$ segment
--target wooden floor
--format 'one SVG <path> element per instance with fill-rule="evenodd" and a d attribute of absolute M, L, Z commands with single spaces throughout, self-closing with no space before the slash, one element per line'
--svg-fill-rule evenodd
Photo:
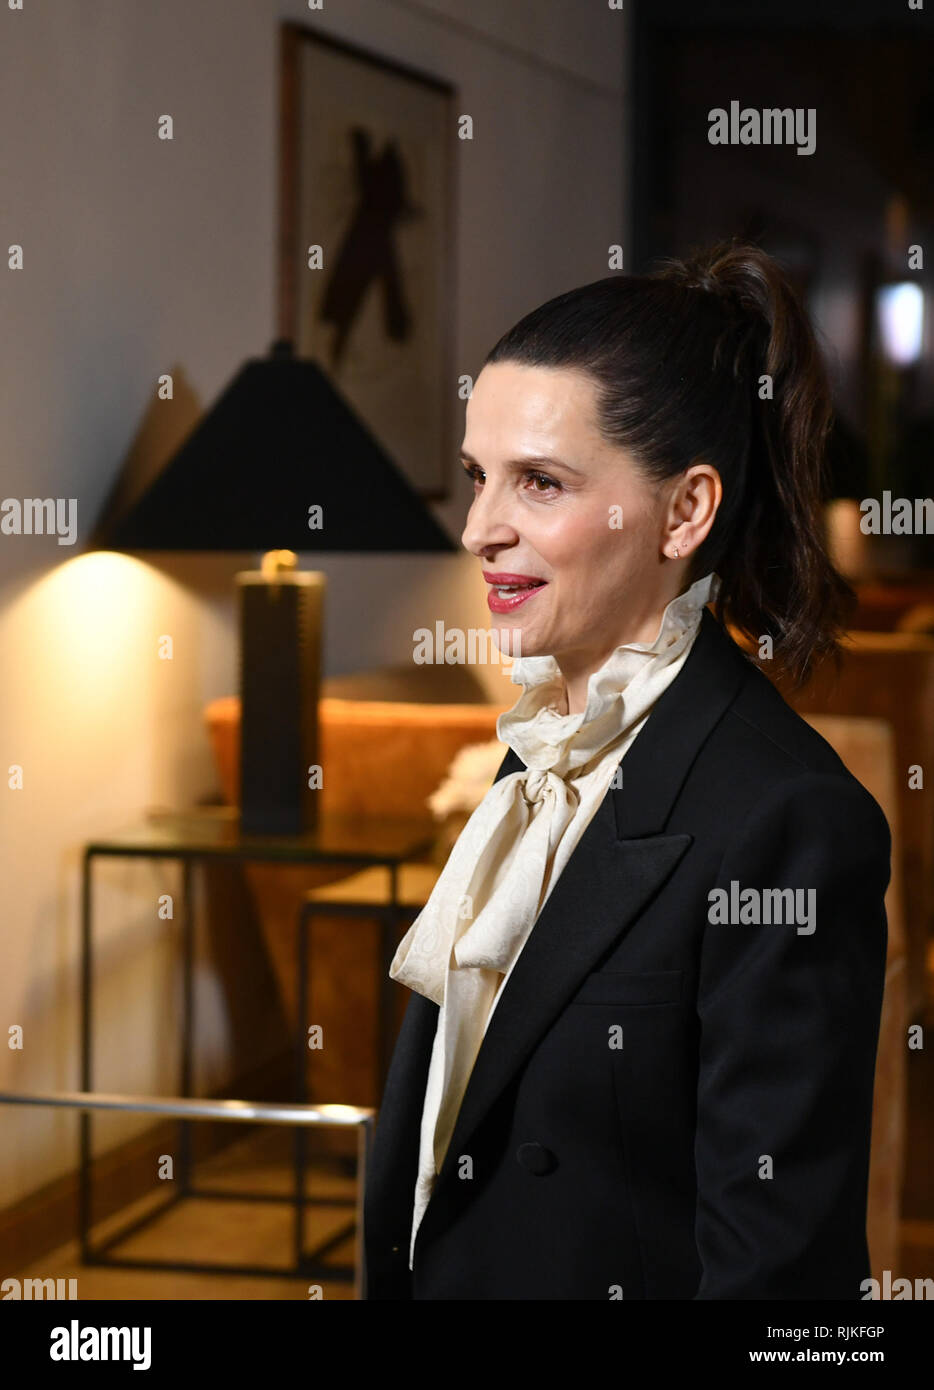
<path fill-rule="evenodd" d="M 114 1257 L 274 1267 L 289 1265 L 293 1258 L 294 1207 L 288 1203 L 191 1197 L 184 1198 L 112 1249 Z M 249 1276 L 82 1266 L 76 1241 L 48 1253 L 30 1267 L 16 1272 L 17 1278 L 76 1278 L 78 1300 L 307 1300 L 310 1296 L 308 1278 L 263 1275 Z M 221 1154 L 197 1163 L 194 1188 L 288 1196 L 294 1191 L 289 1132 L 268 1129 L 236 1143 Z M 306 1193 L 316 1198 L 355 1198 L 355 1177 L 343 1171 L 340 1159 L 326 1158 L 307 1166 Z M 353 1218 L 354 1206 L 316 1203 L 305 1210 L 305 1248 L 309 1248 L 333 1235 Z M 122 1209 L 118 1217 L 94 1227 L 95 1246 L 165 1201 L 163 1197 Z M 325 1300 L 354 1298 L 353 1282 L 315 1278 Z M 355 1237 L 349 1236 L 325 1255 L 325 1263 L 351 1265 L 355 1255 Z"/>
<path fill-rule="evenodd" d="M 135 1258 L 181 1259 L 271 1266 L 288 1264 L 292 1258 L 293 1210 L 289 1203 L 193 1198 L 186 1199 L 120 1244 L 114 1253 Z M 49 1253 L 31 1267 L 16 1271 L 17 1278 L 76 1278 L 78 1300 L 306 1300 L 309 1296 L 308 1278 L 183 1273 L 82 1266 L 75 1242 Z M 927 1048 L 910 1053 L 907 1137 L 900 1260 L 892 1277 L 934 1278 L 934 1008 L 929 1008 L 924 1019 Z M 292 1189 L 289 1137 L 284 1131 L 266 1129 L 197 1165 L 197 1187 L 288 1196 Z M 307 1192 L 317 1198 L 355 1196 L 355 1180 L 340 1160 L 326 1158 L 308 1165 Z M 305 1247 L 334 1234 L 353 1214 L 352 1206 L 314 1205 L 306 1210 Z M 353 1284 L 318 1278 L 323 1299 L 353 1299 Z M 356 1239 L 349 1235 L 325 1257 L 328 1262 L 352 1264 Z M 123 1210 L 116 1222 L 95 1228 L 95 1241 L 105 1239 L 146 1207 Z"/>

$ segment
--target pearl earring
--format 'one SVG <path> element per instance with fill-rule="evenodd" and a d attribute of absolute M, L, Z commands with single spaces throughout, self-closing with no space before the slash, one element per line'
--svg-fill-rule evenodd
<path fill-rule="evenodd" d="M 679 557 L 679 551 L 678 547 L 674 547 L 674 556 L 675 558 Z"/>

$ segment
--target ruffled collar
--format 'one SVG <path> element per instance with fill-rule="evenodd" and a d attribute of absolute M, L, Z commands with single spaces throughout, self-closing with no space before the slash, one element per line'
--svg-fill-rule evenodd
<path fill-rule="evenodd" d="M 513 707 L 499 716 L 496 736 L 515 750 L 527 767 L 552 770 L 562 775 L 586 764 L 616 736 L 623 733 L 644 710 L 644 701 L 638 693 L 648 680 L 679 657 L 694 638 L 705 604 L 716 597 L 720 579 L 711 571 L 669 602 L 665 609 L 654 641 L 622 644 L 615 648 L 598 670 L 590 674 L 585 710 L 572 715 L 558 713 L 565 694 L 564 679 L 554 655 L 519 657 L 512 663 L 511 680 L 525 688 Z"/>

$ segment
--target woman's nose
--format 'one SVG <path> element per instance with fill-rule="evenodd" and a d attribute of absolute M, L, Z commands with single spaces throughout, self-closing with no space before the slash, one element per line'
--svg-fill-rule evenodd
<path fill-rule="evenodd" d="M 482 558 L 488 550 L 515 545 L 518 535 L 506 516 L 505 498 L 497 499 L 488 483 L 481 494 L 475 497 L 469 511 L 461 539 L 462 545 L 470 552 Z"/>

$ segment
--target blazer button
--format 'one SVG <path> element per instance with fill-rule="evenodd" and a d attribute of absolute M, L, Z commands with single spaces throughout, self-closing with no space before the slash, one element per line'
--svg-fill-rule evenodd
<path fill-rule="evenodd" d="M 518 1162 L 530 1173 L 537 1176 L 542 1176 L 551 1173 L 557 1166 L 557 1159 L 553 1152 L 538 1142 L 529 1142 L 521 1145 L 518 1149 L 516 1155 Z"/>

